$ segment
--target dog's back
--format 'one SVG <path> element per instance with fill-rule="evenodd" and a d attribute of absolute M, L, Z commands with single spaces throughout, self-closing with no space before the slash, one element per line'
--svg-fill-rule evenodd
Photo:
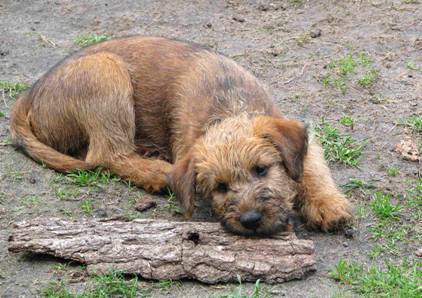
<path fill-rule="evenodd" d="M 66 58 L 55 66 L 35 83 L 26 96 L 30 106 L 28 112 L 34 110 L 29 117 L 34 135 L 43 143 L 63 153 L 77 156 L 81 152 L 86 151 L 89 144 L 89 137 L 86 131 L 90 113 L 98 113 L 95 107 L 101 105 L 100 99 L 96 102 L 89 99 L 114 88 L 132 89 L 135 118 L 135 143 L 139 153 L 157 151 L 168 160 L 176 159 L 178 154 L 183 155 L 207 126 L 229 116 L 244 112 L 252 114 L 277 114 L 278 112 L 262 84 L 257 79 L 231 60 L 197 45 L 161 38 L 136 36 L 108 41 L 85 48 Z M 118 64 L 128 73 L 130 86 L 116 86 L 117 77 L 112 63 Z M 101 70 L 101 78 L 93 79 L 95 69 Z M 110 54 L 109 59 L 104 59 L 104 53 Z M 103 115 L 104 122 L 108 115 Z M 12 131 L 14 121 L 12 116 Z M 187 118 L 190 124 L 186 126 Z"/>

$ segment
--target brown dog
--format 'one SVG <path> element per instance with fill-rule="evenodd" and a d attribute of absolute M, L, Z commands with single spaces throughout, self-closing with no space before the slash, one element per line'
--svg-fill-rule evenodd
<path fill-rule="evenodd" d="M 285 119 L 265 88 L 255 77 L 231 60 L 196 45 L 161 38 L 132 37 L 104 42 L 88 47 L 66 58 L 35 83 L 33 87 L 19 98 L 12 112 L 11 130 L 15 144 L 20 146 L 34 159 L 58 171 L 66 172 L 78 169 L 91 169 L 101 166 L 151 192 L 162 190 L 168 182 L 183 206 L 187 217 L 192 215 L 196 195 L 211 200 L 213 209 L 227 229 L 240 234 L 271 234 L 284 228 L 293 209 L 297 209 L 310 225 L 326 230 L 334 227 L 339 223 L 351 218 L 350 205 L 343 195 L 337 190 L 318 144 L 312 140 L 308 143 L 307 130 L 301 122 Z M 160 156 L 151 159 L 156 152 Z"/>

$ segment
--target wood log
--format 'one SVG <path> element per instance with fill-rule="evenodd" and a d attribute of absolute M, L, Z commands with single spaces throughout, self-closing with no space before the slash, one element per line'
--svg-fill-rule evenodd
<path fill-rule="evenodd" d="M 72 221 L 55 218 L 39 218 L 31 220 L 27 220 L 14 224 L 12 234 L 9 239 L 9 250 L 13 252 L 25 251 L 50 255 L 87 264 L 87 269 L 89 274 L 106 272 L 112 269 L 121 270 L 127 273 L 138 274 L 146 279 L 193 279 L 209 284 L 236 281 L 240 277 L 242 281 L 255 281 L 259 279 L 267 283 L 276 283 L 303 278 L 306 274 L 315 270 L 315 259 L 313 242 L 309 240 L 299 240 L 293 233 L 281 234 L 268 238 L 246 238 L 228 233 L 217 223 L 191 222 L 175 222 L 148 219 L 127 221 L 85 219 L 77 221 Z"/>

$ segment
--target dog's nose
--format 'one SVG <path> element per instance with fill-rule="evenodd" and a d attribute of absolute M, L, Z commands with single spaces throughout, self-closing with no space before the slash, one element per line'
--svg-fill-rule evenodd
<path fill-rule="evenodd" d="M 240 222 L 245 228 L 250 229 L 256 229 L 260 223 L 262 218 L 262 214 L 260 212 L 256 211 L 249 211 L 245 213 L 243 213 L 240 217 Z"/>

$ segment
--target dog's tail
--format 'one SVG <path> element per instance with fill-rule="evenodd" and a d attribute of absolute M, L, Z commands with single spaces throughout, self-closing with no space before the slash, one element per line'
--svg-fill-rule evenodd
<path fill-rule="evenodd" d="M 14 145 L 22 149 L 31 157 L 35 160 L 51 168 L 61 172 L 68 172 L 79 169 L 81 170 L 90 169 L 94 167 L 86 162 L 61 153 L 39 141 L 32 131 L 30 120 L 32 101 L 28 93 L 21 95 L 15 104 L 12 111 L 10 128 Z"/>

